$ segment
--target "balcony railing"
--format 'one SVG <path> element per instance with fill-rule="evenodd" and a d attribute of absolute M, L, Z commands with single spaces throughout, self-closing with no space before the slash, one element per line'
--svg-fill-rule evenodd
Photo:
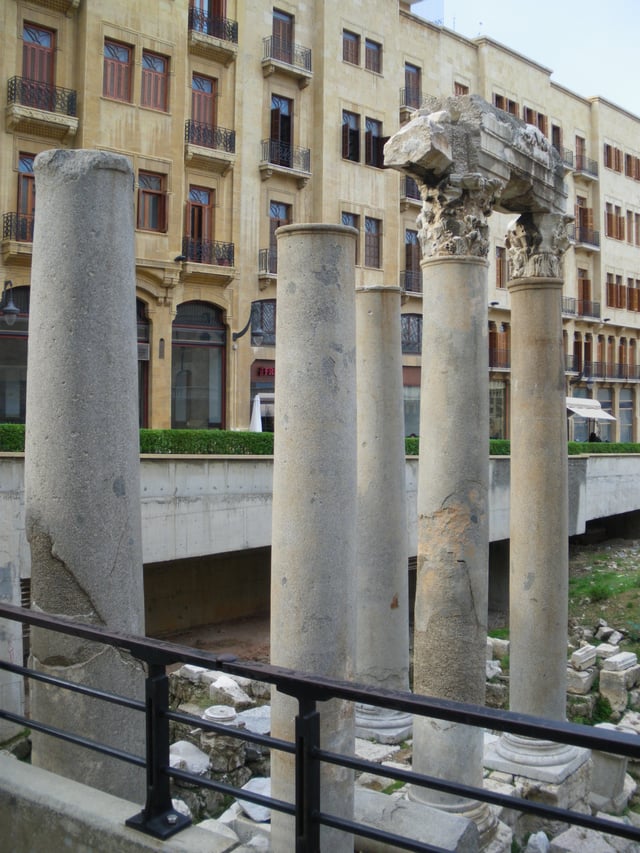
<path fill-rule="evenodd" d="M 574 354 L 565 354 L 564 356 L 565 372 L 579 372 L 579 364 L 577 356 Z"/>
<path fill-rule="evenodd" d="M 405 270 L 400 272 L 400 287 L 405 291 L 416 293 L 422 293 L 422 270 Z"/>
<path fill-rule="evenodd" d="M 599 231 L 589 228 L 577 225 L 569 227 L 567 231 L 570 239 L 572 239 L 577 243 L 600 247 L 600 238 Z"/>
<path fill-rule="evenodd" d="M 262 148 L 261 161 L 294 170 L 300 172 L 310 173 L 310 150 L 285 143 L 278 140 L 270 139 L 266 139 L 261 142 Z"/>
<path fill-rule="evenodd" d="M 182 242 L 182 254 L 190 262 L 220 266 L 234 267 L 234 244 L 194 238 L 185 235 Z"/>
<path fill-rule="evenodd" d="M 145 700 L 133 699 L 85 684 L 72 682 L 2 659 L 0 669 L 21 677 L 47 682 L 48 691 L 80 692 L 94 700 L 123 705 L 146 718 L 146 739 L 143 758 L 48 723 L 0 707 L 0 718 L 51 737 L 61 739 L 146 769 L 146 803 L 142 810 L 125 821 L 129 827 L 164 840 L 190 826 L 191 819 L 174 811 L 171 796 L 171 779 L 193 786 L 213 790 L 293 816 L 296 839 L 291 848 L 301 853 L 320 850 L 320 830 L 323 825 L 407 850 L 437 849 L 404 835 L 392 834 L 394 827 L 326 813 L 321 807 L 321 767 L 326 763 L 360 772 L 374 773 L 393 780 L 513 810 L 547 821 L 559 821 L 640 842 L 640 829 L 631 823 L 553 806 L 456 781 L 443 779 L 388 765 L 382 765 L 342 752 L 326 751 L 319 742 L 325 700 L 332 699 L 390 709 L 422 717 L 581 747 L 640 760 L 640 742 L 636 735 L 548 719 L 388 689 L 383 690 L 270 665 L 237 661 L 232 655 L 219 656 L 170 643 L 118 633 L 0 602 L 0 618 L 121 649 L 146 665 Z M 168 666 L 183 663 L 263 681 L 296 701 L 294 742 L 216 723 L 169 707 Z M 277 799 L 170 766 L 170 725 L 172 721 L 259 745 L 291 755 L 293 802 Z"/>
<path fill-rule="evenodd" d="M 600 318 L 601 314 L 601 309 L 600 302 L 580 299 L 576 299 L 576 312 L 578 316 Z"/>
<path fill-rule="evenodd" d="M 18 104 L 22 106 L 29 107 L 73 117 L 77 117 L 77 91 L 63 88 L 21 77 L 14 77 L 8 80 L 7 98 L 8 104 Z"/>
<path fill-rule="evenodd" d="M 260 249 L 259 251 L 258 270 L 260 275 L 277 275 L 277 248 Z"/>
<path fill-rule="evenodd" d="M 563 162 L 568 168 L 573 169 L 574 163 L 574 157 L 572 149 L 563 148 L 559 148 L 554 145 L 555 150 L 558 152 L 561 157 Z"/>
<path fill-rule="evenodd" d="M 230 153 L 235 153 L 235 131 L 220 127 L 213 126 L 190 120 L 185 121 L 185 141 L 191 144 L 197 145 L 223 151 Z"/>
<path fill-rule="evenodd" d="M 4 213 L 2 220 L 2 238 L 21 242 L 32 242 L 33 238 L 34 216 L 16 213 Z"/>
<path fill-rule="evenodd" d="M 407 87 L 400 89 L 400 108 L 420 109 L 422 102 L 422 94 L 420 88 Z"/>
<path fill-rule="evenodd" d="M 189 30 L 193 30 L 234 44 L 238 44 L 238 25 L 236 21 L 221 17 L 212 16 L 205 11 L 191 7 L 189 10 L 188 24 Z"/>
<path fill-rule="evenodd" d="M 312 71 L 312 54 L 311 49 L 274 36 L 270 36 L 263 39 L 263 61 L 277 61 L 309 73 Z"/>
<path fill-rule="evenodd" d="M 510 369 L 510 349 L 506 348 L 495 348 L 489 347 L 489 367 L 499 369 Z"/>
<path fill-rule="evenodd" d="M 578 172 L 595 177 L 598 177 L 598 165 L 597 161 L 591 159 L 581 154 L 575 154 L 575 164 L 574 168 L 576 172 Z"/>
<path fill-rule="evenodd" d="M 418 201 L 419 203 L 421 200 L 421 194 L 417 182 L 409 176 L 403 176 L 401 184 L 401 197 Z"/>

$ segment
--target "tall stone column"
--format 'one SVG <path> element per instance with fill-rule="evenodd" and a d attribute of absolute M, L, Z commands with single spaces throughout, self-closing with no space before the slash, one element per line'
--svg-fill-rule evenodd
<path fill-rule="evenodd" d="M 488 585 L 488 497 L 489 477 L 487 235 L 486 219 L 498 185 L 473 175 L 461 180 L 449 197 L 441 189 L 425 192 L 425 208 L 419 220 L 423 257 L 423 337 L 421 375 L 420 454 L 418 481 L 418 544 L 414 634 L 414 692 L 484 705 Z M 481 729 L 417 717 L 414 722 L 413 767 L 419 772 L 482 787 L 483 733 Z M 496 830 L 489 808 L 476 802 L 414 786 L 410 795 L 414 800 L 475 819 L 484 845 Z"/>
<path fill-rule="evenodd" d="M 512 336 L 511 369 L 512 376 L 510 542 L 510 710 L 556 720 L 565 720 L 568 598 L 568 467 L 564 364 L 562 344 L 562 256 L 568 245 L 566 233 L 567 217 L 560 214 L 523 214 L 510 225 L 506 241 L 512 269 L 510 284 Z M 489 766 L 548 781 L 560 782 L 587 759 L 587 751 L 505 733 L 488 760 Z"/>
<path fill-rule="evenodd" d="M 30 316 L 25 467 L 26 524 L 32 564 L 32 602 L 35 609 L 120 632 L 144 634 L 144 615 L 140 502 L 132 170 L 126 157 L 104 152 L 54 150 L 38 155 L 35 166 L 38 206 L 34 232 Z M 144 693 L 144 668 L 129 656 L 113 648 L 42 630 L 33 630 L 31 645 L 34 665 L 40 671 L 124 695 L 141 697 Z M 144 749 L 144 718 L 138 713 L 33 682 L 31 711 L 33 718 L 140 755 Z M 144 795 L 144 773 L 130 765 L 43 735 L 33 735 L 33 764 L 139 802 Z"/>
<path fill-rule="evenodd" d="M 377 687 L 401 690 L 409 690 L 408 554 L 407 547 L 407 521 L 400 311 L 401 289 L 393 287 L 361 287 L 356 290 L 358 488 L 357 526 L 356 653 L 355 679 Z M 360 704 L 356 708 L 356 732 L 358 736 L 388 743 L 399 743 L 411 734 L 411 715 Z"/>
<path fill-rule="evenodd" d="M 353 678 L 356 526 L 356 401 L 354 228 L 320 224 L 286 226 L 278 230 L 278 326 L 277 349 L 278 377 L 275 398 L 275 415 L 271 582 L 271 659 L 273 664 L 341 679 Z M 340 700 L 322 704 L 321 740 L 323 748 L 347 753 L 353 750 L 354 728 L 352 707 Z M 321 776 L 321 810 L 351 818 L 353 811 L 353 772 L 325 764 Z M 293 802 L 294 778 L 292 757 L 273 750 L 271 763 L 272 791 L 275 796 Z M 272 704 L 272 734 L 293 741 L 297 702 L 275 691 Z M 293 819 L 272 811 L 272 850 L 287 853 L 295 847 Z M 352 852 L 354 839 L 340 831 L 322 828 L 321 850 Z"/>

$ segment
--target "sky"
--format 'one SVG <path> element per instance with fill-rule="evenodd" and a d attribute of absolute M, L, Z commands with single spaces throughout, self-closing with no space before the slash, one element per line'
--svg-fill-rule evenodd
<path fill-rule="evenodd" d="M 640 4 L 639 0 L 557 0 L 538 0 L 526 2 L 511 0 L 424 0 L 411 6 L 413 13 L 438 22 L 468 38 L 489 37 L 552 70 L 551 80 L 582 96 L 600 96 L 640 117 L 640 79 L 635 67 L 640 39 Z"/>

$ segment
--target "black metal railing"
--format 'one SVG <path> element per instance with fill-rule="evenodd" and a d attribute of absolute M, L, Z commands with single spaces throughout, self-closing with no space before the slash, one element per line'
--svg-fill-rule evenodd
<path fill-rule="evenodd" d="M 405 291 L 417 293 L 422 293 L 422 270 L 405 270 L 400 272 L 400 287 Z"/>
<path fill-rule="evenodd" d="M 263 38 L 263 60 L 271 60 L 278 61 L 296 68 L 298 68 L 310 73 L 312 70 L 312 53 L 311 49 L 278 37 L 272 36 Z"/>
<path fill-rule="evenodd" d="M 575 164 L 574 168 L 576 172 L 581 172 L 596 177 L 598 176 L 598 165 L 597 161 L 591 159 L 581 154 L 575 154 Z"/>
<path fill-rule="evenodd" d="M 596 230 L 582 226 L 575 225 L 569 227 L 567 231 L 569 238 L 573 240 L 577 243 L 595 246 L 600 246 L 600 235 L 598 230 Z"/>
<path fill-rule="evenodd" d="M 570 149 L 554 146 L 553 146 L 561 157 L 564 164 L 569 168 L 573 169 L 574 163 L 574 158 L 573 151 Z"/>
<path fill-rule="evenodd" d="M 196 239 L 185 235 L 182 242 L 182 254 L 187 260 L 191 262 L 230 267 L 234 266 L 234 244 L 232 243 L 214 241 L 203 239 Z"/>
<path fill-rule="evenodd" d="M 189 11 L 188 24 L 189 30 L 197 31 L 234 44 L 238 44 L 238 25 L 236 21 L 221 17 L 212 16 L 205 11 L 191 7 Z"/>
<path fill-rule="evenodd" d="M 499 369 L 510 369 L 510 349 L 506 348 L 499 348 L 489 347 L 489 367 Z"/>
<path fill-rule="evenodd" d="M 577 315 L 577 311 L 576 298 L 572 297 L 566 297 L 562 296 L 562 313 L 572 315 Z"/>
<path fill-rule="evenodd" d="M 415 179 L 409 176 L 403 176 L 401 183 L 401 197 L 411 199 L 418 201 L 421 201 L 421 196 L 419 187 Z"/>
<path fill-rule="evenodd" d="M 579 364 L 577 356 L 574 354 L 565 354 L 564 357 L 565 372 L 579 372 Z"/>
<path fill-rule="evenodd" d="M 258 270 L 260 275 L 273 275 L 277 274 L 277 248 L 259 249 Z"/>
<path fill-rule="evenodd" d="M 310 150 L 285 143 L 275 139 L 264 139 L 262 143 L 261 161 L 281 166 L 302 172 L 310 173 Z"/>
<path fill-rule="evenodd" d="M 581 299 L 576 299 L 576 307 L 577 315 L 596 318 L 600 318 L 601 314 L 601 309 L 600 302 Z"/>
<path fill-rule="evenodd" d="M 8 103 L 14 103 L 47 111 L 62 114 L 73 117 L 77 117 L 77 91 L 63 88 L 21 77 L 14 77 L 8 80 L 7 97 Z"/>
<path fill-rule="evenodd" d="M 422 94 L 420 88 L 414 87 L 405 87 L 400 89 L 400 107 L 406 107 L 414 109 L 420 108 L 422 103 Z"/>
<path fill-rule="evenodd" d="M 373 688 L 259 663 L 239 662 L 229 655 L 220 656 L 148 638 L 120 634 L 0 602 L 0 617 L 123 649 L 147 665 L 144 702 L 57 678 L 2 659 L 0 669 L 47 683 L 49 689 L 71 690 L 146 714 L 145 757 L 140 757 L 1 708 L 0 718 L 53 737 L 59 738 L 146 769 L 146 803 L 141 812 L 126 821 L 127 825 L 164 840 L 189 825 L 190 819 L 176 813 L 171 802 L 170 780 L 174 779 L 246 800 L 295 817 L 295 841 L 291 847 L 299 853 L 311 853 L 320 849 L 320 827 L 328 826 L 413 851 L 432 851 L 439 848 L 321 810 L 320 766 L 323 762 L 458 796 L 466 797 L 550 820 L 568 823 L 640 842 L 640 829 L 630 824 L 552 806 L 361 759 L 320 748 L 320 704 L 331 698 L 385 708 L 415 715 L 577 746 L 640 760 L 640 739 L 635 735 L 552 720 L 404 692 Z M 295 699 L 298 704 L 293 742 L 234 728 L 232 737 L 294 755 L 295 802 L 289 803 L 170 767 L 170 721 L 184 723 L 230 737 L 230 727 L 169 709 L 168 666 L 185 663 L 238 675 L 274 685 L 278 691 Z"/>
<path fill-rule="evenodd" d="M 220 127 L 209 125 L 191 120 L 185 121 L 185 142 L 230 153 L 235 153 L 235 131 Z"/>
<path fill-rule="evenodd" d="M 33 242 L 34 215 L 29 215 L 11 212 L 3 214 L 2 221 L 2 238 L 23 242 Z"/>

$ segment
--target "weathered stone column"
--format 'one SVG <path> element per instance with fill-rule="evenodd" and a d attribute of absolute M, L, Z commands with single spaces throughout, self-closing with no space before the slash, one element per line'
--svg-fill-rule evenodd
<path fill-rule="evenodd" d="M 278 230 L 278 327 L 277 350 L 278 375 L 275 399 L 275 425 L 271 579 L 271 656 L 272 664 L 343 679 L 352 678 L 355 631 L 356 475 L 356 405 L 354 229 L 322 224 L 286 226 Z M 352 708 L 343 702 L 333 701 L 322 705 L 321 741 L 324 748 L 348 753 L 353 750 L 354 728 Z M 321 779 L 321 810 L 349 817 L 353 812 L 353 772 L 324 764 Z M 275 691 L 272 704 L 272 735 L 293 741 L 297 702 Z M 272 791 L 275 797 L 293 801 L 293 758 L 272 750 Z M 272 812 L 272 850 L 287 853 L 296 845 L 292 818 Z M 321 849 L 329 851 L 353 851 L 353 838 L 337 830 L 322 829 Z"/>
<path fill-rule="evenodd" d="M 511 299 L 512 347 L 511 357 L 512 373 L 510 539 L 510 709 L 555 720 L 565 720 L 568 595 L 568 469 L 564 365 L 562 345 L 562 256 L 569 243 L 566 233 L 567 217 L 560 214 L 524 214 L 510 224 L 506 242 L 511 263 L 511 280 L 508 285 Z M 587 759 L 587 751 L 548 742 L 504 734 L 489 761 L 490 766 L 551 782 L 560 782 Z"/>
<path fill-rule="evenodd" d="M 30 317 L 25 468 L 26 525 L 32 563 L 32 597 L 34 609 L 123 632 L 144 634 L 144 612 L 140 507 L 132 171 L 126 157 L 103 152 L 55 150 L 38 155 L 35 166 L 38 206 L 34 235 Z M 114 648 L 35 629 L 32 636 L 33 661 L 38 670 L 117 693 L 141 697 L 144 693 L 143 666 Z M 33 682 L 32 718 L 141 755 L 144 748 L 144 718 L 138 713 Z M 33 764 L 139 802 L 144 798 L 144 774 L 129 765 L 42 735 L 33 737 Z"/>
<path fill-rule="evenodd" d="M 358 487 L 357 528 L 356 648 L 355 679 L 373 686 L 401 690 L 409 690 L 409 644 L 407 523 L 400 311 L 401 289 L 393 287 L 361 287 L 356 290 Z M 410 715 L 359 704 L 356 708 L 356 732 L 358 736 L 388 743 L 397 743 L 410 736 L 412 720 Z"/>

